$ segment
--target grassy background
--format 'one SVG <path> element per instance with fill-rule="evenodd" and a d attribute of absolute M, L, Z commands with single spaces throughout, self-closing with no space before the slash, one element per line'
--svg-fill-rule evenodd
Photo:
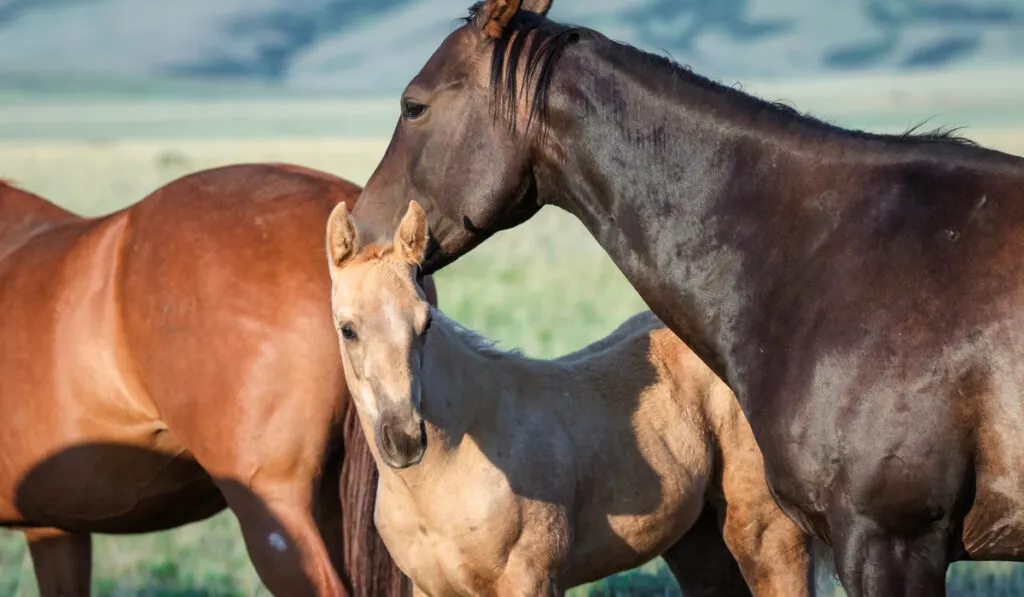
<path fill-rule="evenodd" d="M 383 152 L 394 118 L 391 105 L 291 100 L 227 102 L 86 99 L 78 102 L 49 97 L 38 100 L 0 95 L 0 175 L 82 214 L 99 215 L 135 202 L 155 188 L 183 174 L 206 167 L 250 161 L 288 161 L 326 170 L 363 184 Z M 571 351 L 606 334 L 644 305 L 579 222 L 550 208 L 522 227 L 500 234 L 437 276 L 442 309 L 462 323 L 510 346 L 519 346 L 532 355 L 548 357 Z M 209 520 L 171 531 L 139 536 L 95 537 L 94 592 L 100 595 L 266 595 L 249 562 L 233 515 L 224 513 Z M 769 88 L 765 95 L 786 99 L 847 124 L 896 132 L 929 116 L 940 115 L 932 124 L 968 124 L 966 134 L 985 144 L 1024 155 L 1024 113 L 1019 113 L 1019 90 L 999 91 L 1010 79 L 994 76 L 988 93 L 980 84 L 943 86 L 933 81 L 934 94 L 923 93 L 903 78 L 863 81 L 860 87 L 822 83 Z M 23 539 L 16 533 L 0 530 L 0 596 L 37 594 Z M 998 594 L 1000 583 L 1019 582 L 1022 568 L 999 564 L 957 564 L 951 574 L 951 595 Z M 657 560 L 633 575 L 579 590 L 575 593 L 667 595 L 665 570 Z M 332 114 L 351 120 L 367 119 L 357 133 L 341 136 L 331 124 Z M 995 100 L 1015 97 L 1013 110 Z"/>

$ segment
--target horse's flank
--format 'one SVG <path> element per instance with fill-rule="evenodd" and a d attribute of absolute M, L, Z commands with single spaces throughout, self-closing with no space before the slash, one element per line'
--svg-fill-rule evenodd
<path fill-rule="evenodd" d="M 357 428 L 341 429 L 348 404 L 330 320 L 327 298 L 330 281 L 322 267 L 321 231 L 331 209 L 340 202 L 354 203 L 360 187 L 328 174 L 288 165 L 250 163 L 194 173 L 165 185 L 138 203 L 103 218 L 83 219 L 12 185 L 0 185 L 0 307 L 3 311 L 0 399 L 11 426 L 0 437 L 5 456 L 0 465 L 0 515 L 9 525 L 50 525 L 75 532 L 69 545 L 91 532 L 146 532 L 203 519 L 228 505 L 236 512 L 260 578 L 277 594 L 402 595 L 409 589 L 372 530 L 375 467 Z M 80 558 L 72 563 L 33 547 L 33 558 L 44 576 L 60 577 L 64 587 L 79 586 L 81 579 L 62 576 L 68 571 L 88 571 L 88 550 L 65 550 L 62 557 Z"/>

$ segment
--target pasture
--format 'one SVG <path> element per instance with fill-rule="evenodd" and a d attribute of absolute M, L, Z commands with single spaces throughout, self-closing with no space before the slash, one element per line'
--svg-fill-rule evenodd
<path fill-rule="evenodd" d="M 345 102 L 328 99 L 305 100 L 286 98 L 196 101 L 190 100 L 42 97 L 0 93 L 0 176 L 80 213 L 97 216 L 137 201 L 153 189 L 185 173 L 212 166 L 251 161 L 287 161 L 322 169 L 361 183 L 367 179 L 384 150 L 397 112 L 397 102 Z M 437 276 L 440 306 L 458 321 L 510 346 L 520 346 L 530 355 L 549 357 L 571 351 L 608 333 L 625 319 L 645 306 L 582 226 L 568 215 L 551 209 L 514 231 L 504 232 Z M 912 76 L 749 86 L 748 90 L 785 101 L 839 123 L 882 131 L 899 131 L 931 117 L 927 126 L 967 126 L 962 133 L 990 147 L 1024 155 L 1024 116 L 1019 107 L 1024 78 L 1020 73 L 972 73 L 970 81 L 953 84 L 948 76 Z M 96 595 L 255 595 L 262 590 L 248 559 L 232 514 L 225 512 L 207 521 L 176 530 L 144 536 L 94 538 L 94 589 Z M 36 595 L 35 582 L 21 535 L 0 530 L 0 595 Z M 1021 568 L 1000 564 L 957 564 L 950 579 L 966 588 L 950 595 L 988 594 Z M 624 594 L 604 586 L 578 589 L 574 595 Z M 643 567 L 653 586 L 664 571 L 658 562 Z M 643 595 L 676 594 L 653 588 Z M 979 593 L 967 591 L 977 581 Z M 974 580 L 979 574 L 995 580 Z"/>

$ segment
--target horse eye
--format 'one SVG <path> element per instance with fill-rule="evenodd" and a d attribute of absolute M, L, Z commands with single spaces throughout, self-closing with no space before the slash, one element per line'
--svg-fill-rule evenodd
<path fill-rule="evenodd" d="M 357 336 L 354 329 L 350 324 L 343 324 L 340 328 L 341 336 L 346 340 L 350 341 L 355 340 Z"/>
<path fill-rule="evenodd" d="M 416 102 L 410 99 L 402 99 L 402 116 L 407 119 L 412 120 L 419 118 L 427 109 L 427 105 Z"/>

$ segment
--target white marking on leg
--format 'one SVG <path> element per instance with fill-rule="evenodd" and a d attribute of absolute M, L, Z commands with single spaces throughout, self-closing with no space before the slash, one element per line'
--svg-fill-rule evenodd
<path fill-rule="evenodd" d="M 276 532 L 271 532 L 268 537 L 268 542 L 270 546 L 274 549 L 279 552 L 283 552 L 287 549 L 287 545 L 286 541 L 280 534 Z"/>

